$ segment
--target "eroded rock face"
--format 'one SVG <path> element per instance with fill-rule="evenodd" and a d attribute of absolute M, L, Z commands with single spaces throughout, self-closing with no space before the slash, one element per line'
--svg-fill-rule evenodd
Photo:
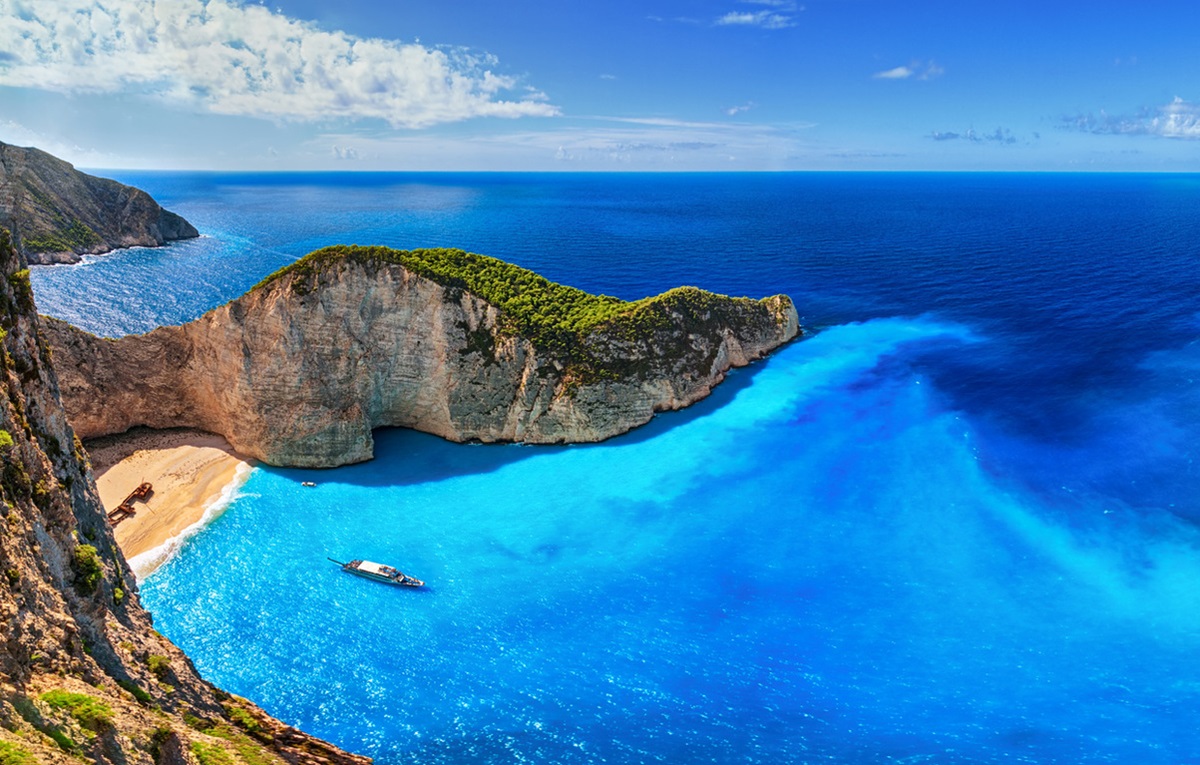
<path fill-rule="evenodd" d="M 145 191 L 110 180 L 82 173 L 66 162 L 34 148 L 22 148 L 0 143 L 0 226 L 11 230 L 16 248 L 33 264 L 76 263 L 85 254 L 94 254 L 132 246 L 160 246 L 169 241 L 197 237 L 199 232 L 181 216 L 163 209 Z"/>
<path fill-rule="evenodd" d="M 367 758 L 355 757 L 271 719 L 248 702 L 228 696 L 201 679 L 186 656 L 153 629 L 150 617 L 140 606 L 136 582 L 118 550 L 101 506 L 86 455 L 67 421 L 24 265 L 0 228 L 0 386 L 0 543 L 0 745 L 1 760 L 19 762 L 21 752 L 42 763 L 96 762 L 129 765 L 192 761 L 196 745 L 233 751 L 235 741 L 261 754 L 263 761 L 365 763 Z M 107 718 L 73 713 L 70 705 L 82 699 L 108 707 Z"/>
<path fill-rule="evenodd" d="M 188 324 L 112 340 L 96 338 L 60 321 L 47 320 L 47 334 L 60 373 L 64 404 L 74 428 L 85 438 L 122 432 L 131 427 L 195 427 L 224 435 L 238 451 L 274 465 L 326 467 L 370 459 L 373 451 L 372 429 L 383 426 L 409 427 L 457 441 L 555 443 L 600 441 L 647 422 L 658 411 L 682 408 L 706 396 L 731 367 L 744 365 L 797 336 L 800 330 L 795 309 L 786 295 L 755 301 L 706 296 L 702 309 L 685 299 L 655 303 L 655 330 L 635 335 L 602 327 L 585 336 L 585 352 L 603 372 L 581 370 L 562 354 L 541 349 L 512 329 L 499 308 L 464 289 L 446 286 L 400 266 L 344 260 L 322 271 L 315 286 L 310 275 L 291 272 Z"/>

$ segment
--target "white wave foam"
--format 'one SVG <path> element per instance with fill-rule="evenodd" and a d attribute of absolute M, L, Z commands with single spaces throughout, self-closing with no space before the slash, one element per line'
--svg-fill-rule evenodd
<path fill-rule="evenodd" d="M 252 466 L 243 463 L 238 465 L 234 479 L 224 487 L 221 493 L 205 507 L 200 519 L 187 527 L 177 536 L 171 538 L 162 544 L 128 559 L 128 563 L 139 583 L 172 558 L 189 539 L 201 531 L 223 514 L 233 501 L 241 496 L 240 491 L 252 473 Z"/>

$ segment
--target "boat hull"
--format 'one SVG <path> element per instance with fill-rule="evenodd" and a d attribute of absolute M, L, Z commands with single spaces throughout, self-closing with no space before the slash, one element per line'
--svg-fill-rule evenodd
<path fill-rule="evenodd" d="M 330 558 L 329 560 L 340 566 L 343 571 L 365 578 L 387 584 L 409 587 L 424 587 L 424 581 L 412 577 L 390 566 L 363 560 L 355 560 L 345 563 Z"/>
<path fill-rule="evenodd" d="M 361 571 L 354 569 L 344 568 L 345 571 L 359 577 L 379 582 L 398 586 L 417 587 L 423 586 L 425 582 L 410 577 L 406 579 L 402 580 Z"/>

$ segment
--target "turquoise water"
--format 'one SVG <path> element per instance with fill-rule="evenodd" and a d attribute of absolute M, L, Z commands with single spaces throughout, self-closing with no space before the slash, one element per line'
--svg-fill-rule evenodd
<path fill-rule="evenodd" d="M 158 628 L 186 649 L 206 676 L 299 727 L 386 762 L 1200 763 L 1194 711 L 1200 703 L 1200 537 L 1195 444 L 1200 442 L 1200 273 L 1196 268 L 1200 187 L 1191 177 L 1103 176 L 371 176 L 160 176 L 132 177 L 198 225 L 210 238 L 161 250 L 134 250 L 80 267 L 39 269 L 33 278 L 40 306 L 109 333 L 194 315 L 326 240 L 462 246 L 515 260 L 586 288 L 633 298 L 684 282 L 742 294 L 791 293 L 816 335 L 732 376 L 710 399 L 605 444 L 567 447 L 463 446 L 405 430 L 380 432 L 375 462 L 325 472 L 257 468 L 230 508 L 141 586 Z M 429 583 L 425 591 L 396 590 L 342 574 L 325 556 L 392 562 Z"/>

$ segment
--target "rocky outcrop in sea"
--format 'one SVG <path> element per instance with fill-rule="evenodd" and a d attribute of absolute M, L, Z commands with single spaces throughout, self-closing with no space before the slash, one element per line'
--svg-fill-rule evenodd
<path fill-rule="evenodd" d="M 635 302 L 590 295 L 497 260 L 456 250 L 395 251 L 382 248 L 337 247 L 319 251 L 276 273 L 243 296 L 187 324 L 114 340 L 97 338 L 58 320 L 46 320 L 46 334 L 59 370 L 64 405 L 74 429 L 84 438 L 122 432 L 132 427 L 195 427 L 224 435 L 237 451 L 275 465 L 318 467 L 342 465 L 372 458 L 374 427 L 411 427 L 455 441 L 547 443 L 596 442 L 648 422 L 656 412 L 682 408 L 708 395 L 732 367 L 745 365 L 796 337 L 801 332 L 793 302 L 783 294 L 758 300 L 720 296 L 691 287 Z"/>
<path fill-rule="evenodd" d="M 77 263 L 83 254 L 96 254 L 131 246 L 160 246 L 170 241 L 198 237 L 198 231 L 184 218 L 160 207 L 145 191 L 110 180 L 82 173 L 66 162 L 35 148 L 22 148 L 0 143 L 0 227 L 10 230 L 15 248 L 32 264 Z"/>

